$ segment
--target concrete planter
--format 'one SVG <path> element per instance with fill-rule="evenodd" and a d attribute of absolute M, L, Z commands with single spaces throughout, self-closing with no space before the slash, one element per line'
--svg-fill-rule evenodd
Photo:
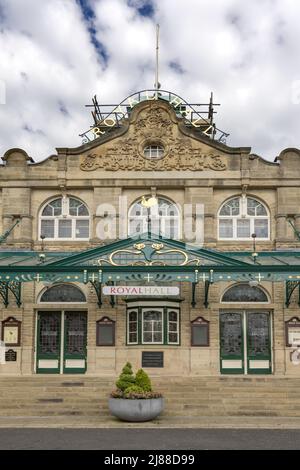
<path fill-rule="evenodd" d="M 138 399 L 133 399 L 113 398 L 109 398 L 109 408 L 111 413 L 115 416 L 121 420 L 125 421 L 138 422 L 142 422 L 151 420 L 155 418 L 163 411 L 164 405 L 164 398 Z"/>

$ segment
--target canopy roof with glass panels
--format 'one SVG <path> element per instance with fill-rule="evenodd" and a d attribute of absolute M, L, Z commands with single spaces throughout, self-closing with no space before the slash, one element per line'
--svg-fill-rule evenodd
<path fill-rule="evenodd" d="M 0 282 L 15 281 L 19 282 L 36 281 L 69 281 L 86 282 L 96 280 L 100 282 L 117 281 L 142 281 L 151 273 L 151 281 L 180 281 L 195 282 L 209 280 L 213 282 L 224 280 L 248 281 L 254 279 L 272 281 L 300 280 L 300 249 L 296 249 L 281 251 L 264 251 L 256 253 L 241 251 L 219 251 L 201 248 L 178 241 L 161 238 L 152 238 L 146 234 L 138 237 L 130 238 L 80 252 L 61 252 L 16 250 L 12 251 L 4 250 L 0 252 Z"/>
<path fill-rule="evenodd" d="M 192 283 L 192 306 L 196 306 L 196 284 L 204 283 L 205 294 L 204 305 L 208 306 L 209 287 L 212 283 L 220 281 L 240 281 L 256 283 L 263 281 L 286 281 L 286 305 L 289 305 L 291 296 L 295 289 L 300 286 L 300 249 L 280 251 L 246 252 L 229 251 L 223 252 L 201 248 L 175 240 L 151 237 L 146 234 L 136 238 L 131 238 L 79 252 L 24 251 L 20 250 L 9 251 L 4 249 L 0 252 L 0 294 L 6 307 L 11 296 L 15 298 L 17 305 L 21 306 L 21 286 L 23 282 L 38 281 L 46 284 L 72 282 L 91 283 L 97 295 L 99 308 L 102 304 L 102 285 L 120 282 L 144 284 L 151 283 L 188 282 Z M 112 295 L 110 304 L 114 306 L 114 299 Z M 299 306 L 300 304 L 300 287 L 299 289 Z"/>

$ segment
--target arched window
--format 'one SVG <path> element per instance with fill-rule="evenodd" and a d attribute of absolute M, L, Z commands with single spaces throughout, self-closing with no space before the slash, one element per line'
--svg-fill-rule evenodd
<path fill-rule="evenodd" d="M 230 240 L 250 240 L 252 234 L 256 234 L 256 239 L 260 240 L 269 239 L 269 214 L 267 208 L 259 201 L 251 197 L 242 196 L 233 198 L 225 202 L 222 206 L 219 212 L 218 223 L 219 221 L 219 239 Z"/>
<path fill-rule="evenodd" d="M 58 284 L 48 288 L 41 294 L 40 302 L 62 303 L 67 302 L 72 303 L 76 303 L 80 302 L 81 303 L 86 302 L 86 298 L 83 292 L 77 287 L 71 284 Z"/>
<path fill-rule="evenodd" d="M 245 302 L 257 302 L 264 303 L 268 302 L 268 298 L 265 292 L 260 288 L 256 286 L 251 286 L 245 283 L 246 284 L 237 284 L 231 287 L 224 293 L 222 298 L 222 302 L 240 302 L 238 303 Z"/>
<path fill-rule="evenodd" d="M 53 200 L 46 204 L 41 211 L 40 220 L 40 231 L 39 235 L 47 239 L 54 239 L 77 240 L 89 239 L 89 223 L 90 221 L 88 209 L 84 203 L 77 199 L 72 197 L 61 197 Z"/>
<path fill-rule="evenodd" d="M 142 199 L 134 203 L 129 209 L 128 222 L 128 232 L 130 236 L 136 235 L 148 232 L 158 236 L 163 236 L 170 239 L 176 239 L 180 238 L 180 217 L 178 208 L 176 204 L 162 197 L 158 197 L 155 203 L 149 207 L 142 206 L 142 201 L 146 199 L 143 197 Z"/>

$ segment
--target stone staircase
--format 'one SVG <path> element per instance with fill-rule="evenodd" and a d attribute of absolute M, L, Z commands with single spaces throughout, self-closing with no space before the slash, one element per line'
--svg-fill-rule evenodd
<path fill-rule="evenodd" d="M 169 417 L 234 416 L 265 416 L 300 417 L 300 378 L 295 378 L 266 376 L 244 377 L 240 376 L 202 377 L 154 377 L 152 381 L 156 390 L 162 392 L 166 400 L 165 415 Z M 14 417 L 61 416 L 100 416 L 104 418 L 109 415 L 108 404 L 108 397 L 110 392 L 114 387 L 114 377 L 68 376 L 37 375 L 18 377 L 0 377 L 0 416 Z"/>

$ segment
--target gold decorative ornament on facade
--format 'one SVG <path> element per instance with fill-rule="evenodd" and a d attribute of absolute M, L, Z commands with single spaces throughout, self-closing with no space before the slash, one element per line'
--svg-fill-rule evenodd
<path fill-rule="evenodd" d="M 113 252 L 106 258 L 102 258 L 98 259 L 98 263 L 101 267 L 102 265 L 123 266 L 157 266 L 155 265 L 165 266 L 168 264 L 177 266 L 192 265 L 198 266 L 201 264 L 201 260 L 196 258 L 190 259 L 188 255 L 185 251 L 178 249 L 164 249 L 163 243 L 152 243 L 151 246 L 144 243 L 138 243 L 133 245 L 133 249 L 121 249 Z M 160 257 L 161 256 L 163 257 L 167 255 L 172 255 L 173 259 L 168 258 L 168 260 L 159 259 L 155 259 L 156 256 Z"/>

